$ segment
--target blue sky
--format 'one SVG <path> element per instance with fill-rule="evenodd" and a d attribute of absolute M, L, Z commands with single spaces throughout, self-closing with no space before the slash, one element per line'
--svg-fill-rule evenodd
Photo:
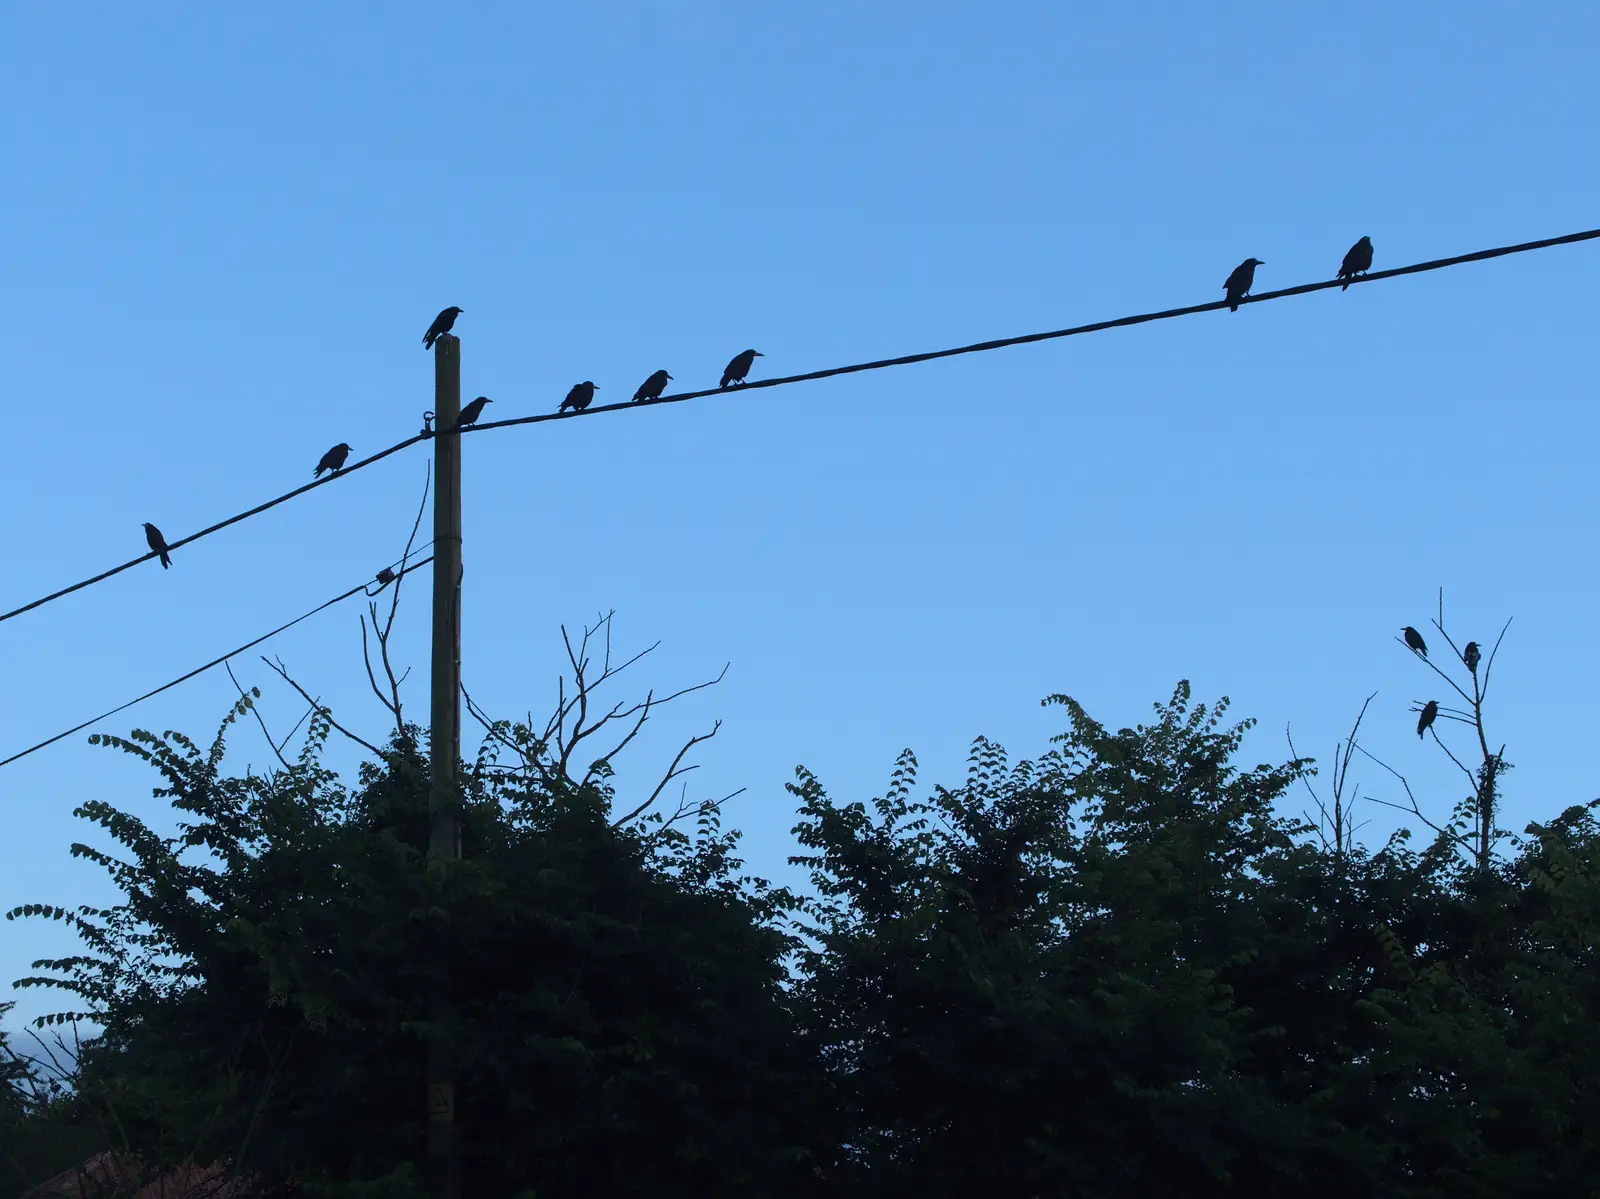
<path fill-rule="evenodd" d="M 142 553 L 142 520 L 176 538 L 300 483 L 338 440 L 364 455 L 417 431 L 433 380 L 420 336 L 439 307 L 461 304 L 465 395 L 489 394 L 494 418 L 553 409 L 578 379 L 621 399 L 658 366 L 696 388 L 749 345 L 768 376 L 1215 299 L 1234 264 L 1258 256 L 1261 290 L 1329 276 L 1358 235 L 1374 238 L 1378 268 L 1599 225 L 1590 54 L 1600 16 L 1588 5 L 1134 5 L 813 3 L 365 4 L 5 8 L 0 33 L 10 173 L 0 193 L 10 439 L 0 498 L 11 517 L 0 609 Z M 620 768 L 624 790 L 647 786 L 681 737 L 725 719 L 692 781 L 701 795 L 749 788 L 730 808 L 756 868 L 783 878 L 795 813 L 783 786 L 803 762 L 843 798 L 877 795 L 900 748 L 917 749 L 926 781 L 954 781 L 976 733 L 1034 755 L 1060 722 L 1038 699 L 1065 690 L 1113 727 L 1139 720 L 1183 678 L 1261 722 L 1245 757 L 1277 761 L 1291 720 L 1302 751 L 1325 757 L 1374 689 L 1365 738 L 1442 815 L 1462 787 L 1406 709 L 1439 689 L 1391 638 L 1405 622 L 1425 628 L 1443 586 L 1451 630 L 1487 642 L 1510 615 L 1490 730 L 1509 747 L 1507 823 L 1516 828 L 1600 793 L 1594 765 L 1593 344 L 1593 244 L 1063 342 L 633 413 L 476 435 L 465 441 L 465 683 L 504 716 L 548 709 L 562 661 L 559 630 L 616 608 L 619 645 L 663 647 L 638 667 L 629 695 L 730 671 L 722 686 L 684 700 Z M 430 452 L 424 445 L 151 564 L 0 626 L 0 758 L 148 689 L 343 591 L 399 554 Z M 69 854 L 78 803 L 103 798 L 168 826 L 151 772 L 78 736 L 1 770 L 0 903 L 106 901 L 109 884 Z M 352 604 L 303 624 L 268 647 L 350 726 L 381 737 Z M 218 671 L 107 723 L 211 735 L 234 692 Z M 32 958 L 69 950 L 62 930 L 29 922 L 0 925 L 0 998 Z M 426 699 L 427 614 L 416 589 L 396 640 L 418 716 Z M 238 667 L 276 730 L 300 718 L 301 703 L 251 655 Z M 229 760 L 241 769 L 269 752 L 246 726 Z M 1395 827 L 1394 814 L 1371 807 L 1369 839 Z"/>

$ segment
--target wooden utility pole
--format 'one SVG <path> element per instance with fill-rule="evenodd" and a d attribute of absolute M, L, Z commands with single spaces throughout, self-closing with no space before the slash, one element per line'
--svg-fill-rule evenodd
<path fill-rule="evenodd" d="M 459 800 L 456 786 L 460 739 L 460 606 L 462 567 L 461 496 L 461 436 L 454 430 L 460 414 L 460 340 L 449 333 L 439 336 L 435 348 L 435 459 L 433 604 L 430 725 L 429 860 L 447 863 L 460 857 Z M 449 970 L 433 1000 L 427 1050 L 427 1145 L 430 1192 L 434 1199 L 459 1199 L 458 1154 L 455 1135 L 455 1055 L 450 1040 Z"/>

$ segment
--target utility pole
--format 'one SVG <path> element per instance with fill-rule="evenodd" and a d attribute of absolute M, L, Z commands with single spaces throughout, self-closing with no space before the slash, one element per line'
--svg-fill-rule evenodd
<path fill-rule="evenodd" d="M 430 739 L 429 862 L 449 863 L 460 857 L 459 802 L 456 785 L 460 738 L 460 606 L 462 565 L 461 486 L 461 436 L 454 430 L 460 414 L 460 341 L 448 332 L 438 338 L 435 347 L 435 467 Z M 427 1143 L 429 1186 L 433 1199 L 459 1199 L 460 1189 L 455 1127 L 455 1052 L 450 1037 L 449 968 L 432 1000 L 427 1051 Z"/>

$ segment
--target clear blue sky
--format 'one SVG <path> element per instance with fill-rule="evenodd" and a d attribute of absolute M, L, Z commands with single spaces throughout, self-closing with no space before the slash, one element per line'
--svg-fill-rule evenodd
<path fill-rule="evenodd" d="M 1328 277 L 1358 235 L 1372 236 L 1379 268 L 1599 225 L 1592 53 L 1600 18 L 1590 5 L 1141 5 L 813 3 L 670 3 L 6 7 L 0 26 L 8 172 L 0 197 L 9 441 L 0 493 L 9 521 L 0 607 L 8 608 L 142 552 L 145 519 L 175 538 L 300 483 L 335 441 L 367 454 L 413 433 L 431 402 L 432 364 L 418 340 L 439 307 L 460 304 L 466 395 L 489 394 L 495 418 L 552 409 L 578 379 L 622 399 L 656 367 L 701 387 L 747 345 L 770 376 L 1216 298 L 1232 266 L 1255 255 L 1262 289 Z M 1452 629 L 1485 641 L 1512 615 L 1491 726 L 1512 761 L 1506 821 L 1515 827 L 1600 793 L 1593 757 L 1596 247 L 1588 245 L 1151 326 L 851 378 L 471 437 L 466 443 L 465 681 L 503 715 L 546 710 L 562 663 L 558 630 L 615 607 L 623 646 L 663 641 L 631 692 L 691 683 L 732 662 L 723 686 L 687 700 L 623 766 L 622 785 L 637 789 L 684 734 L 726 719 L 693 781 L 702 795 L 749 788 L 730 808 L 757 868 L 782 876 L 794 809 L 783 788 L 801 762 L 850 799 L 879 793 L 898 750 L 917 748 L 928 780 L 955 781 L 974 733 L 1037 754 L 1059 721 L 1038 699 L 1066 690 L 1112 726 L 1139 721 L 1181 676 L 1261 721 L 1246 757 L 1280 760 L 1289 720 L 1303 751 L 1325 756 L 1373 689 L 1366 737 L 1442 815 L 1462 788 L 1406 709 L 1439 689 L 1391 638 L 1403 623 L 1425 627 L 1443 585 Z M 424 446 L 116 579 L 0 626 L 0 757 L 152 687 L 345 589 L 399 554 L 430 450 Z M 68 857 L 77 803 L 103 798 L 170 826 L 147 768 L 77 737 L 1 770 L 0 904 L 108 900 L 101 873 Z M 379 738 L 352 604 L 308 622 L 269 647 L 347 723 Z M 211 735 L 234 692 L 218 671 L 108 723 Z M 33 957 L 69 950 L 61 929 L 0 924 L 0 997 Z M 276 730 L 299 718 L 300 702 L 251 655 L 240 664 Z M 426 614 L 417 601 L 401 615 L 414 712 L 426 702 Z M 234 741 L 237 767 L 268 757 L 249 726 Z M 1375 807 L 1369 837 L 1395 825 Z"/>

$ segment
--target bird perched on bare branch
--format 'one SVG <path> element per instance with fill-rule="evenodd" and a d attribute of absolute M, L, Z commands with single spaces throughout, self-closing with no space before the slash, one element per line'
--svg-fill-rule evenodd
<path fill-rule="evenodd" d="M 336 473 L 343 468 L 352 449 L 347 443 L 340 443 L 325 453 L 319 461 L 314 473 L 314 478 L 320 477 L 324 471 Z"/>
<path fill-rule="evenodd" d="M 735 356 L 728 364 L 722 376 L 719 387 L 725 388 L 734 382 L 743 383 L 753 366 L 754 358 L 764 356 L 760 351 L 749 349 Z"/>
<path fill-rule="evenodd" d="M 457 318 L 464 310 L 456 306 L 451 306 L 442 310 L 434 320 L 424 337 L 423 342 L 425 349 L 431 350 L 439 337 L 450 332 Z"/>
<path fill-rule="evenodd" d="M 1236 312 L 1241 302 L 1248 294 L 1252 286 L 1256 267 L 1266 263 L 1252 257 L 1247 259 L 1230 274 L 1225 282 L 1226 299 L 1231 311 Z"/>
<path fill-rule="evenodd" d="M 1481 653 L 1479 645 L 1474 641 L 1469 641 L 1463 651 L 1463 660 L 1469 671 L 1475 675 L 1481 659 Z"/>
<path fill-rule="evenodd" d="M 659 398 L 664 392 L 667 383 L 674 378 L 663 369 L 653 372 L 637 390 L 632 398 L 635 402 L 643 400 Z"/>
<path fill-rule="evenodd" d="M 1411 626 L 1405 626 L 1402 631 L 1404 640 L 1408 647 L 1426 658 L 1428 652 L 1425 642 L 1419 632 Z"/>
<path fill-rule="evenodd" d="M 1370 269 L 1373 261 L 1373 246 L 1369 237 L 1363 236 L 1345 255 L 1336 278 L 1344 281 L 1341 290 L 1347 290 L 1350 281 L 1358 274 L 1364 273 Z"/>
<path fill-rule="evenodd" d="M 1439 708 L 1438 702 L 1430 699 L 1421 711 L 1417 727 L 1419 739 L 1423 737 L 1427 729 L 1432 726 L 1438 714 Z"/>
<path fill-rule="evenodd" d="M 467 404 L 461 411 L 455 428 L 459 429 L 474 424 L 481 416 L 486 406 L 493 401 L 487 397 L 479 396 Z"/>
<path fill-rule="evenodd" d="M 598 386 L 591 381 L 584 381 L 573 386 L 558 409 L 558 413 L 564 411 L 570 407 L 576 412 L 582 412 L 588 407 L 593 399 Z"/>
<path fill-rule="evenodd" d="M 143 526 L 149 548 L 159 555 L 163 568 L 170 568 L 169 548 L 160 530 L 150 522 L 144 522 Z"/>

